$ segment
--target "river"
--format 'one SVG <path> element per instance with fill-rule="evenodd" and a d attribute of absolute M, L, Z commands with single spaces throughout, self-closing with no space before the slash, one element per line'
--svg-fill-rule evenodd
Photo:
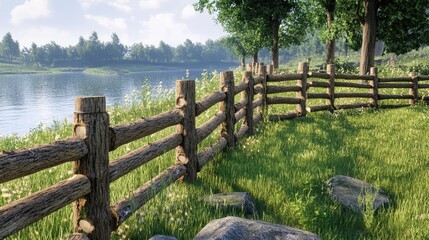
<path fill-rule="evenodd" d="M 126 96 L 131 94 L 134 90 L 140 90 L 146 80 L 153 86 L 158 86 L 161 82 L 164 89 L 173 89 L 175 85 L 175 80 L 182 79 L 196 79 L 201 77 L 203 69 L 177 69 L 173 70 L 149 71 L 116 75 L 95 75 L 78 72 L 69 73 L 47 74 L 0 74 L 0 137 L 15 134 L 22 136 L 29 133 L 30 130 L 42 124 L 49 127 L 54 121 L 63 121 L 67 118 L 71 122 L 74 109 L 74 100 L 76 96 L 106 96 L 106 101 L 108 106 L 123 102 Z M 229 69 L 226 67 L 214 67 L 208 71 L 224 71 Z"/>

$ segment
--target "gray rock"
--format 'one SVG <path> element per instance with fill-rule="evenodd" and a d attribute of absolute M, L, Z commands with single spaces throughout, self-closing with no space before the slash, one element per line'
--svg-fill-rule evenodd
<path fill-rule="evenodd" d="M 204 198 L 205 201 L 209 204 L 217 207 L 226 208 L 230 208 L 242 211 L 246 214 L 252 214 L 256 212 L 255 203 L 253 199 L 248 193 L 244 192 L 231 192 L 229 193 L 220 193 L 211 195 Z"/>
<path fill-rule="evenodd" d="M 339 201 L 343 205 L 349 208 L 358 213 L 361 213 L 361 211 L 367 209 L 363 203 L 363 199 L 366 194 L 370 202 L 373 198 L 373 210 L 377 210 L 383 207 L 387 207 L 389 203 L 389 199 L 382 189 L 377 190 L 374 186 L 369 183 L 365 182 L 361 180 L 346 176 L 338 175 L 331 178 L 327 181 L 327 184 L 330 189 L 330 194 L 333 199 Z"/>
<path fill-rule="evenodd" d="M 193 240 L 240 240 L 244 239 L 249 240 L 272 240 L 318 240 L 322 238 L 312 233 L 286 226 L 264 222 L 244 219 L 236 217 L 226 217 L 220 219 L 214 220 L 207 224 L 196 236 Z"/>
<path fill-rule="evenodd" d="M 156 235 L 152 236 L 149 240 L 177 240 L 177 238 L 171 236 L 161 235 Z"/>

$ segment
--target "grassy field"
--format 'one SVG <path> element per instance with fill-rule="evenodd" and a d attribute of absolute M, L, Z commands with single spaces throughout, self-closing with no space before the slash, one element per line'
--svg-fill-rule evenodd
<path fill-rule="evenodd" d="M 304 118 L 281 122 L 266 122 L 258 126 L 256 134 L 240 141 L 237 147 L 218 155 L 215 160 L 204 168 L 195 184 L 174 184 L 150 201 L 113 234 L 113 239 L 146 239 L 155 234 L 173 235 L 179 239 L 192 239 L 199 230 L 211 220 L 230 215 L 244 216 L 240 213 L 210 207 L 201 201 L 202 196 L 212 193 L 235 191 L 248 191 L 257 202 L 257 213 L 250 218 L 301 228 L 315 233 L 326 239 L 429 239 L 429 208 L 426 195 L 429 191 L 429 147 L 428 124 L 429 108 L 422 106 L 391 110 L 358 110 L 338 112 L 333 115 L 326 113 L 313 113 Z M 368 181 L 385 190 L 391 198 L 391 206 L 373 215 L 369 212 L 359 215 L 338 205 L 329 198 L 324 181 L 336 174 L 342 174 Z M 137 92 L 128 98 L 125 106 L 115 106 L 109 110 L 112 125 L 147 117 L 172 109 L 174 102 L 172 94 L 161 89 L 157 90 L 167 97 L 154 100 L 146 92 L 151 89 L 145 89 L 141 94 Z M 46 187 L 71 176 L 71 164 L 67 164 L 0 185 L 0 206 Z M 67 237 L 71 232 L 72 213 L 71 207 L 67 207 L 14 235 L 10 239 L 55 239 Z M 111 185 L 112 204 L 156 175 L 174 162 L 174 150 L 127 175 Z M 58 123 L 51 129 L 34 129 L 29 136 L 0 138 L 0 150 L 8 151 L 50 142 L 71 136 L 71 126 L 66 123 Z M 134 143 L 123 146 L 110 155 L 111 160 L 131 150 L 173 132 L 174 127 Z M 199 97 L 218 88 L 218 80 L 203 75 L 197 85 Z M 216 106 L 197 120 L 200 124 L 210 118 L 217 110 Z M 210 143 L 216 136 L 215 132 L 200 148 Z"/>

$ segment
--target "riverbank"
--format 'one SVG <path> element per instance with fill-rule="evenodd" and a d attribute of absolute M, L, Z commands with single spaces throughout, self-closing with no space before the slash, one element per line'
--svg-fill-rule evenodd
<path fill-rule="evenodd" d="M 61 66 L 57 67 L 37 66 L 30 66 L 13 63 L 0 63 L 0 74 L 48 74 L 72 72 L 82 72 L 86 74 L 105 75 L 110 75 L 134 73 L 149 71 L 171 70 L 175 70 L 184 68 L 189 69 L 193 68 L 206 69 L 210 70 L 212 68 L 222 66 L 229 68 L 234 68 L 238 66 L 238 63 L 230 62 L 215 62 L 211 63 L 209 62 L 199 63 L 195 62 L 189 63 L 164 63 L 160 64 L 133 62 L 120 62 L 116 63 L 110 63 L 102 65 L 86 66 Z"/>

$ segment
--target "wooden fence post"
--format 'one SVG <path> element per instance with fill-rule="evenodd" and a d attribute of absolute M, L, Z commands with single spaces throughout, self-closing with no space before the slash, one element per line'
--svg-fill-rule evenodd
<path fill-rule="evenodd" d="M 327 104 L 331 105 L 330 106 L 330 112 L 333 113 L 335 109 L 335 65 L 333 64 L 328 64 L 327 67 L 327 72 L 330 76 L 330 79 L 326 82 L 328 82 L 329 86 L 326 90 L 326 91 L 329 96 L 329 100 L 327 100 Z"/>
<path fill-rule="evenodd" d="M 247 89 L 243 92 L 242 97 L 247 99 L 246 110 L 246 116 L 244 122 L 242 123 L 248 127 L 248 134 L 251 135 L 253 134 L 253 113 L 254 89 L 254 79 L 252 75 L 252 72 L 248 71 L 247 70 L 244 74 L 244 80 L 247 85 Z"/>
<path fill-rule="evenodd" d="M 189 182 L 194 182 L 197 178 L 198 163 L 197 158 L 197 138 L 195 116 L 196 103 L 195 80 L 178 80 L 176 83 L 176 108 L 181 110 L 184 117 L 183 121 L 179 124 L 176 127 L 177 132 L 183 136 L 183 141 L 181 145 L 176 148 L 176 163 L 185 165 L 186 169 L 186 172 L 184 177 L 184 181 Z"/>
<path fill-rule="evenodd" d="M 410 76 L 412 79 L 412 87 L 409 92 L 413 97 L 413 99 L 410 99 L 409 102 L 411 104 L 415 106 L 419 98 L 418 91 L 418 83 L 419 79 L 417 73 L 418 72 L 412 72 L 411 71 Z"/>
<path fill-rule="evenodd" d="M 266 72 L 269 76 L 270 75 L 274 74 L 274 67 L 271 63 L 270 65 L 267 65 L 266 68 Z"/>
<path fill-rule="evenodd" d="M 110 210 L 110 194 L 109 155 L 109 116 L 106 112 L 106 102 L 105 97 L 77 97 L 75 100 L 75 110 L 73 123 L 74 127 L 73 132 L 73 136 L 83 139 L 87 145 L 88 149 L 87 155 L 81 159 L 73 162 L 73 172 L 76 174 L 83 174 L 90 180 L 91 186 L 91 192 L 85 197 L 74 202 L 73 206 L 74 220 L 74 228 L 75 232 L 84 231 L 90 239 L 110 239 L 112 228 L 113 215 Z"/>
<path fill-rule="evenodd" d="M 227 140 L 228 147 L 235 147 L 236 141 L 234 131 L 235 119 L 234 96 L 234 87 L 235 89 L 234 80 L 234 76 L 232 71 L 227 71 L 225 72 L 221 72 L 220 77 L 220 89 L 226 93 L 226 97 L 224 101 L 220 103 L 220 111 L 224 112 L 226 116 L 226 120 L 222 125 L 221 135 Z"/>
<path fill-rule="evenodd" d="M 250 63 L 246 65 L 246 71 L 249 71 L 253 73 L 253 65 Z"/>
<path fill-rule="evenodd" d="M 301 99 L 300 105 L 299 103 L 296 108 L 300 116 L 306 116 L 307 111 L 306 108 L 306 97 L 307 79 L 308 67 L 308 63 L 306 62 L 300 62 L 298 66 L 298 73 L 302 75 L 302 79 L 298 80 L 297 79 L 297 84 L 301 89 L 301 90 L 297 92 L 296 97 L 300 99 Z"/>
<path fill-rule="evenodd" d="M 371 93 L 373 94 L 372 105 L 376 108 L 378 108 L 379 107 L 378 102 L 379 93 L 378 80 L 378 68 L 376 67 L 371 67 L 370 70 L 370 75 L 374 77 L 372 82 L 370 82 L 371 88 L 372 86 Z"/>
<path fill-rule="evenodd" d="M 263 77 L 262 78 L 262 90 L 261 95 L 262 105 L 262 109 L 261 113 L 263 117 L 267 115 L 268 111 L 267 98 L 267 77 L 266 68 L 264 67 L 264 63 L 260 63 L 259 66 L 258 73 L 259 71 L 259 76 Z"/>

